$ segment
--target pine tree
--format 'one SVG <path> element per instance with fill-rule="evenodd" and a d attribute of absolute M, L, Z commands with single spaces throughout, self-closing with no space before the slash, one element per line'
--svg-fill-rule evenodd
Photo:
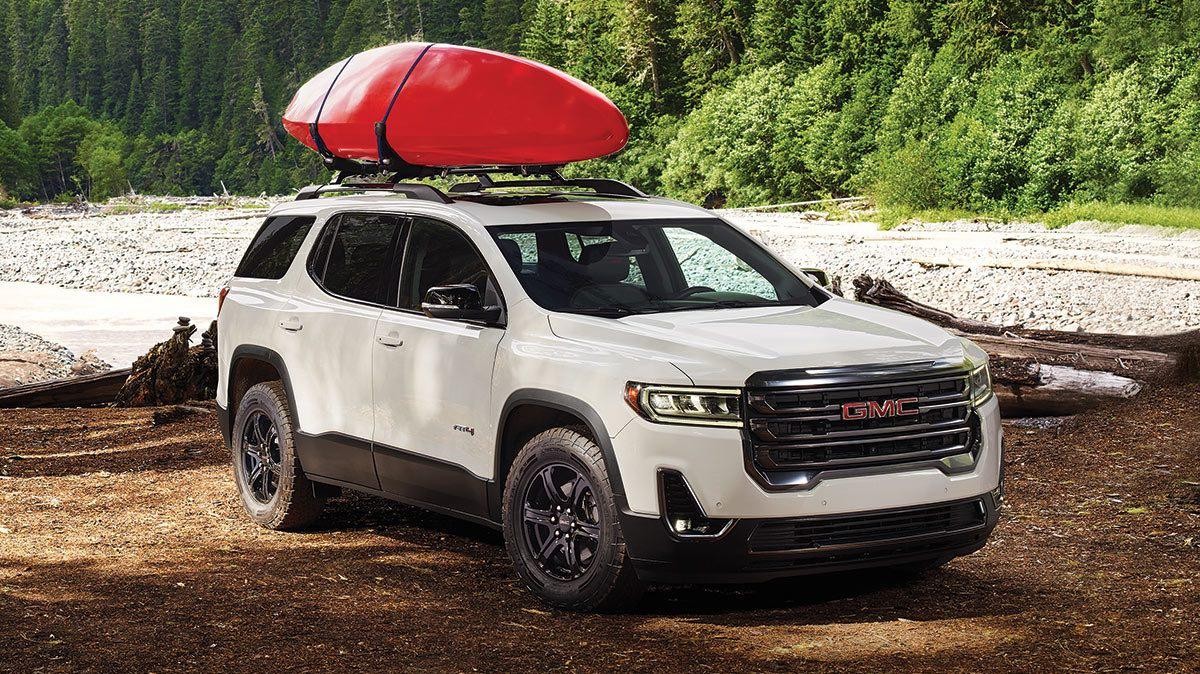
<path fill-rule="evenodd" d="M 569 30 L 568 0 L 534 0 L 520 49 L 520 54 L 526 57 L 561 69 L 567 67 L 565 44 L 568 38 Z"/>
<path fill-rule="evenodd" d="M 19 97 L 10 63 L 8 37 L 10 33 L 11 14 L 12 8 L 10 3 L 0 1 L 0 125 L 5 125 L 11 128 L 18 125 L 20 114 L 19 110 L 20 106 Z"/>
<path fill-rule="evenodd" d="M 45 27 L 37 54 L 35 84 L 37 88 L 37 103 L 43 107 L 53 106 L 68 99 L 68 90 L 66 85 L 68 77 L 67 54 L 67 29 L 62 8 L 52 3 L 46 3 L 41 22 Z"/>
<path fill-rule="evenodd" d="M 137 0 L 112 0 L 112 5 L 106 13 L 103 54 L 104 64 L 101 80 L 102 111 L 107 115 L 116 118 L 125 118 L 133 78 L 137 76 L 139 63 L 137 46 L 139 42 Z M 139 111 L 141 106 L 139 90 L 139 100 L 135 101 Z"/>
<path fill-rule="evenodd" d="M 68 36 L 67 56 L 68 90 L 69 96 L 94 113 L 102 112 L 102 73 L 105 42 L 98 0 L 71 0 L 65 7 Z"/>

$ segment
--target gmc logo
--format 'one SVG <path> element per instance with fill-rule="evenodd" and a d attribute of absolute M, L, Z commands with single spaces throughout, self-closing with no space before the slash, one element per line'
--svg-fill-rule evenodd
<path fill-rule="evenodd" d="M 879 402 L 872 401 L 843 403 L 840 416 L 844 420 L 859 420 L 871 418 L 877 418 L 899 416 L 912 416 L 917 415 L 921 412 L 917 406 L 918 397 L 887 400 Z"/>

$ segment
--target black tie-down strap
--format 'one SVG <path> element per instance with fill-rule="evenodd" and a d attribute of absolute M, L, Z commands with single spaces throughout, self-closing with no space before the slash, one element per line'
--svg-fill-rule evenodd
<path fill-rule="evenodd" d="M 437 175 L 440 169 L 409 164 L 391 147 L 386 138 L 387 120 L 391 113 L 401 91 L 418 64 L 433 45 L 431 44 L 425 47 L 411 65 L 390 100 L 382 119 L 374 125 L 379 160 L 375 162 L 366 162 L 338 156 L 329 149 L 320 134 L 319 123 L 326 103 L 336 84 L 354 56 L 348 57 L 331 82 L 319 107 L 316 118 L 309 126 L 310 135 L 318 152 L 328 168 L 339 172 L 339 178 L 354 175 L 370 175 L 386 172 L 396 173 L 399 178 L 424 177 Z"/>

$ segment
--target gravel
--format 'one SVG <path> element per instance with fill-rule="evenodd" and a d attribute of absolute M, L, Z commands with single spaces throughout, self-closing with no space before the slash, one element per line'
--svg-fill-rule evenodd
<path fill-rule="evenodd" d="M 1146 334 L 1183 330 L 1200 326 L 1200 282 L 1085 272 L 994 268 L 979 266 L 925 267 L 913 261 L 953 257 L 970 262 L 984 259 L 1106 262 L 1200 271 L 1200 233 L 1136 227 L 1113 229 L 1083 222 L 1054 232 L 1032 223 L 961 222 L 903 226 L 891 231 L 879 231 L 872 223 L 824 221 L 811 214 L 726 213 L 727 218 L 747 228 L 785 258 L 799 266 L 821 268 L 840 278 L 846 294 L 852 292 L 850 281 L 860 273 L 886 278 L 915 299 L 972 318 L 1007 324 L 1024 323 L 1027 327 Z M 226 280 L 262 221 L 262 203 L 255 208 L 193 208 L 167 213 L 102 214 L 65 211 L 0 211 L 0 281 L 25 281 L 91 290 L 158 293 L 210 298 Z"/>
<path fill-rule="evenodd" d="M 80 369 L 86 366 L 90 368 L 86 373 L 110 369 L 108 365 L 88 354 L 86 360 L 78 358 L 67 348 L 15 326 L 0 324 L 0 389 L 13 386 L 69 377 L 81 373 Z"/>
<path fill-rule="evenodd" d="M 1200 327 L 1200 282 L 1090 272 L 992 268 L 977 264 L 984 259 L 1076 261 L 1128 264 L 1200 272 L 1200 237 L 1197 232 L 1135 227 L 1108 229 L 1086 222 L 1050 232 L 1040 224 L 967 222 L 911 225 L 892 231 L 878 231 L 874 224 L 808 220 L 797 215 L 729 213 L 729 219 L 746 228 L 789 261 L 803 267 L 819 267 L 840 278 L 844 294 L 852 295 L 851 281 L 860 274 L 885 278 L 914 299 L 966 317 L 1008 325 L 1021 324 L 1031 328 L 1146 334 L 1180 331 Z M 965 266 L 923 266 L 913 261 L 952 258 L 972 263 Z"/>
<path fill-rule="evenodd" d="M 29 353 L 40 352 L 52 356 L 56 366 L 53 372 L 64 377 L 69 373 L 70 367 L 76 360 L 75 356 L 69 349 L 45 339 L 40 336 L 23 330 L 15 326 L 0 324 L 0 353 L 6 352 Z"/>
<path fill-rule="evenodd" d="M 22 281 L 99 291 L 136 292 L 212 297 L 228 278 L 262 221 L 263 210 L 228 210 L 190 209 L 171 213 L 141 213 L 121 215 L 80 215 L 68 213 L 43 217 L 40 213 L 0 212 L 0 281 Z"/>

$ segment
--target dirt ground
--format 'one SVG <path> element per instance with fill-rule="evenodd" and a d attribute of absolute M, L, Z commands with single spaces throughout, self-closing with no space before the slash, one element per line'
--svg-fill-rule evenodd
<path fill-rule="evenodd" d="M 1130 403 L 1078 418 L 1054 430 L 1007 426 L 1008 505 L 992 541 L 982 551 L 915 580 L 878 576 L 799 580 L 747 588 L 675 588 L 654 590 L 634 614 L 599 616 L 547 611 L 520 587 L 494 532 L 374 498 L 350 495 L 335 500 L 321 530 L 300 534 L 272 533 L 253 526 L 241 513 L 214 418 L 204 412 L 155 427 L 151 410 L 0 410 L 0 669 L 7 672 L 124 671 L 682 671 L 995 672 L 1200 671 L 1200 387 L 1151 391 Z"/>

